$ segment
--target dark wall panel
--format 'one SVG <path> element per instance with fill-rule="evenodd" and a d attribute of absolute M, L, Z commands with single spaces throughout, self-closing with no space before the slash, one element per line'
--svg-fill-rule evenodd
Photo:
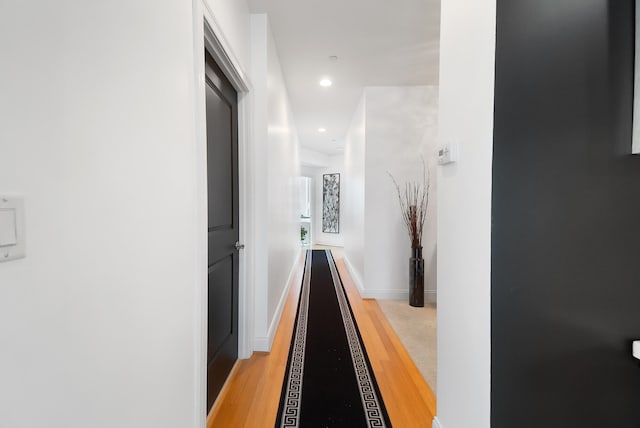
<path fill-rule="evenodd" d="M 630 155 L 633 95 L 634 7 L 633 0 L 498 0 L 493 184 L 492 281 L 492 428 L 589 427 L 640 428 L 640 364 L 631 357 L 631 340 L 640 338 L 640 157 Z"/>

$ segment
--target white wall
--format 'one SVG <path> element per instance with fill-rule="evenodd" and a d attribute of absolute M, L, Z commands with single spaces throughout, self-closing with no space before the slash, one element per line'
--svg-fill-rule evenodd
<path fill-rule="evenodd" d="M 436 281 L 436 206 L 437 184 L 435 152 L 437 145 L 438 88 L 434 86 L 416 87 L 371 87 L 365 89 L 366 136 L 365 175 L 365 234 L 367 241 L 365 253 L 365 294 L 372 297 L 389 298 L 408 298 L 410 242 L 401 214 L 396 190 L 387 172 L 392 173 L 401 187 L 405 182 L 422 181 L 423 171 L 422 156 L 431 172 L 430 199 L 423 237 L 423 257 L 425 261 L 425 291 L 430 300 L 435 301 Z"/>
<path fill-rule="evenodd" d="M 26 207 L 27 259 L 0 264 L 0 426 L 15 428 L 43 426 L 54 428 L 95 427 L 196 427 L 196 338 L 193 312 L 198 284 L 196 198 L 194 102 L 193 12 L 191 2 L 139 0 L 92 2 L 66 0 L 57 2 L 4 2 L 0 16 L 3 63 L 0 74 L 0 191 L 24 194 Z"/>
<path fill-rule="evenodd" d="M 365 263 L 365 128 L 366 124 L 365 111 L 365 99 L 363 95 L 355 111 L 345 138 L 344 163 L 344 176 L 342 185 L 343 201 L 343 226 L 344 259 L 357 286 L 362 292 Z"/>
<path fill-rule="evenodd" d="M 493 110 L 496 8 L 495 0 L 453 0 L 442 3 L 440 78 L 440 142 L 459 142 L 460 158 L 458 163 L 438 168 L 438 286 L 438 417 L 442 428 L 488 428 L 490 423 L 490 276 Z"/>
<path fill-rule="evenodd" d="M 270 350 L 287 292 L 292 267 L 300 252 L 299 226 L 297 214 L 298 192 L 295 180 L 300 174 L 299 144 L 275 44 L 265 15 L 252 15 L 252 80 L 254 87 L 254 98 L 255 144 L 257 148 L 254 159 L 255 186 L 257 199 L 256 212 L 256 229 L 259 235 L 259 250 L 256 256 L 255 289 L 255 349 L 263 351 Z"/>
<path fill-rule="evenodd" d="M 361 103 L 354 115 L 353 122 L 346 139 L 345 156 L 345 253 L 351 270 L 354 275 L 364 297 L 408 299 L 410 243 L 402 218 L 396 191 L 388 173 L 392 173 L 398 182 L 422 180 L 422 156 L 431 172 L 430 201 L 423 239 L 423 256 L 425 260 L 425 293 L 427 300 L 436 300 L 436 214 L 437 180 L 435 155 L 437 140 L 438 88 L 431 86 L 417 87 L 370 87 L 365 89 Z"/>
<path fill-rule="evenodd" d="M 325 168 L 317 168 L 314 177 L 314 212 L 313 216 L 314 228 L 313 240 L 314 244 L 344 247 L 344 207 L 344 197 L 343 193 L 345 176 L 344 173 L 344 156 L 340 154 L 336 155 L 328 156 L 328 166 Z M 341 180 L 340 186 L 339 221 L 339 233 L 323 233 L 322 228 L 323 204 L 323 174 L 339 173 Z"/>
<path fill-rule="evenodd" d="M 300 169 L 300 172 L 301 176 L 306 177 L 312 178 L 312 182 L 313 181 L 313 177 L 318 173 L 318 169 L 319 168 L 302 165 Z M 311 190 L 314 195 L 315 191 L 313 187 L 313 182 Z M 314 202 L 312 197 L 312 203 Z"/>
<path fill-rule="evenodd" d="M 242 75 L 250 71 L 258 52 L 251 46 L 250 17 L 245 1 L 225 0 L 152 2 L 145 0 L 92 3 L 64 0 L 53 7 L 41 2 L 5 5 L 0 16 L 0 37 L 13 41 L 2 50 L 6 64 L 0 71 L 0 193 L 22 193 L 26 200 L 27 259 L 0 264 L 0 340 L 2 344 L 0 425 L 10 427 L 84 427 L 90 420 L 93 427 L 152 427 L 204 426 L 203 350 L 203 294 L 206 290 L 206 217 L 204 141 L 198 118 L 202 119 L 203 19 L 207 16 L 232 61 Z M 293 209 L 280 219 L 295 196 L 291 178 L 297 175 L 297 145 L 273 41 L 265 39 L 261 46 L 264 62 L 261 79 L 246 99 L 252 109 L 256 103 L 263 106 L 264 117 L 255 118 L 248 141 L 257 149 L 268 145 L 273 170 L 253 168 L 255 180 L 246 186 L 253 197 L 250 208 L 270 210 L 266 219 L 273 228 L 261 247 L 249 235 L 247 244 L 265 268 L 254 271 L 266 274 L 263 327 L 277 318 L 277 300 L 283 293 L 298 245 Z M 269 206 L 267 195 L 278 198 L 273 189 L 291 189 L 291 200 L 283 196 L 278 207 Z M 264 193 L 253 192 L 255 183 L 267 183 Z M 288 135 L 278 134 L 278 127 L 292 129 Z"/>
<path fill-rule="evenodd" d="M 301 165 L 306 167 L 315 168 L 323 168 L 329 166 L 329 155 L 304 147 L 300 147 L 300 157 Z"/>
<path fill-rule="evenodd" d="M 289 276 L 300 249 L 297 202 L 299 189 L 296 184 L 296 179 L 300 174 L 299 144 L 297 133 L 281 68 L 275 43 L 270 30 L 267 31 L 268 43 L 267 48 L 268 72 L 267 77 L 268 93 L 269 189 L 269 285 L 269 305 L 268 316 L 272 326 L 271 335 L 275 334 L 279 318 L 275 316 L 279 303 L 284 303 Z"/>

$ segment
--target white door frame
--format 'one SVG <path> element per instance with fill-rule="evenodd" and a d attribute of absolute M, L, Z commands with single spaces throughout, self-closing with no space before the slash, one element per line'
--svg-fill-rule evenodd
<path fill-rule="evenodd" d="M 193 0 L 194 20 L 195 109 L 196 142 L 197 217 L 198 229 L 202 233 L 197 237 L 198 245 L 198 281 L 194 314 L 195 318 L 195 339 L 197 360 L 195 373 L 197 390 L 195 397 L 195 407 L 197 426 L 206 427 L 207 364 L 206 360 L 207 340 L 207 294 L 208 246 L 206 232 L 208 223 L 207 193 L 205 68 L 204 53 L 206 47 L 238 93 L 238 128 L 239 224 L 240 228 L 239 235 L 240 242 L 245 244 L 245 250 L 240 250 L 239 261 L 238 335 L 238 358 L 243 359 L 249 358 L 253 352 L 254 298 L 253 284 L 254 236 L 252 209 L 252 189 L 253 167 L 250 156 L 253 152 L 251 127 L 252 86 L 249 78 L 224 37 L 222 30 L 205 0 Z"/>

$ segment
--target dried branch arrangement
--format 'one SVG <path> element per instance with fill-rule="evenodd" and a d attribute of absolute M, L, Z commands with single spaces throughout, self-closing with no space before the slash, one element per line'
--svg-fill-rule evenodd
<path fill-rule="evenodd" d="M 412 248 L 417 248 L 422 247 L 422 241 L 423 229 L 426 217 L 429 199 L 430 175 L 429 171 L 426 166 L 424 159 L 422 159 L 423 169 L 422 183 L 413 181 L 405 183 L 403 192 L 391 173 L 387 172 L 392 180 L 396 188 L 400 205 L 402 216 L 410 238 Z"/>

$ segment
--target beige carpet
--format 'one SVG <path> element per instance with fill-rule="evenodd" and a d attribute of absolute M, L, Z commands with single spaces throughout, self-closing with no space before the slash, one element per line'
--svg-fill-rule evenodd
<path fill-rule="evenodd" d="M 411 307 L 407 301 L 378 300 L 380 307 L 422 375 L 436 395 L 436 375 L 437 342 L 436 337 L 436 304 L 425 304 L 424 308 Z M 314 244 L 312 249 L 330 249 L 336 260 L 343 258 L 343 248 Z"/>
<path fill-rule="evenodd" d="M 378 300 L 379 305 L 419 370 L 435 394 L 437 389 L 436 368 L 437 353 L 436 326 L 436 314 L 437 310 L 434 304 L 425 304 L 424 308 L 411 307 L 406 301 Z"/>

